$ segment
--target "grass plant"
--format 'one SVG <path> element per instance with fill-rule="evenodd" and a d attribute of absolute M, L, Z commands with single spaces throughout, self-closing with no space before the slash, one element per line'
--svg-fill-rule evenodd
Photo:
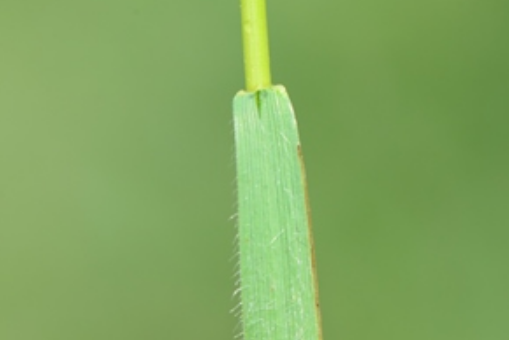
<path fill-rule="evenodd" d="M 307 195 L 305 170 L 294 111 L 284 86 L 272 86 L 271 81 L 265 0 L 241 0 L 246 83 L 246 91 L 239 92 L 234 99 L 234 120 L 236 151 L 238 205 L 238 241 L 240 266 L 239 275 L 240 306 L 243 330 L 242 335 L 245 340 L 321 340 L 322 336 L 310 212 Z"/>

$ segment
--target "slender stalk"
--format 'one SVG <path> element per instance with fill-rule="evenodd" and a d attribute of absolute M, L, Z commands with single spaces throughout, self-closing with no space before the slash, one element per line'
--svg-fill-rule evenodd
<path fill-rule="evenodd" d="M 246 83 L 246 90 L 249 92 L 254 92 L 258 90 L 270 87 L 271 82 L 269 48 L 268 37 L 266 9 L 266 0 L 241 0 L 242 25 L 244 52 L 244 59 Z"/>

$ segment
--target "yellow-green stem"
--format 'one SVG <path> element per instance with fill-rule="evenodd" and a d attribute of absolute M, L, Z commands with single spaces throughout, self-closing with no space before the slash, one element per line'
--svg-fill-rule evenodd
<path fill-rule="evenodd" d="M 253 92 L 262 89 L 267 88 L 271 86 L 271 81 L 269 49 L 267 23 L 266 4 L 266 0 L 241 0 L 242 21 L 242 25 L 244 52 L 244 58 L 246 85 L 246 91 Z"/>

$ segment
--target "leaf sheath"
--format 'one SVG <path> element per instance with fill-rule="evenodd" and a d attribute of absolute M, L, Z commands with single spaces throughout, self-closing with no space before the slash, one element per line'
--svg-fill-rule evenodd
<path fill-rule="evenodd" d="M 234 116 L 238 195 L 238 232 L 240 259 L 240 275 L 243 331 L 245 340 L 321 340 L 320 319 L 313 256 L 313 242 L 310 230 L 309 213 L 307 208 L 306 183 L 300 150 L 300 145 L 296 121 L 290 100 L 283 86 L 275 86 L 256 92 L 241 92 L 234 98 Z"/>

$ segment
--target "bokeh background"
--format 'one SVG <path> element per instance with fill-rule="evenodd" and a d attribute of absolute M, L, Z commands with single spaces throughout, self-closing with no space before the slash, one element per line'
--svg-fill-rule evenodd
<path fill-rule="evenodd" d="M 239 323 L 229 311 L 234 305 L 234 249 L 235 178 L 231 99 L 244 86 L 238 1 L 140 0 L 63 1 L 59 0 L 0 1 L 0 340 L 49 340 L 232 339 Z M 317 249 L 325 338 L 331 340 L 500 340 L 508 338 L 507 188 L 508 62 L 508 2 L 499 0 L 388 0 L 342 1 L 268 0 L 274 80 L 288 88 L 297 111 L 309 178 Z"/>

